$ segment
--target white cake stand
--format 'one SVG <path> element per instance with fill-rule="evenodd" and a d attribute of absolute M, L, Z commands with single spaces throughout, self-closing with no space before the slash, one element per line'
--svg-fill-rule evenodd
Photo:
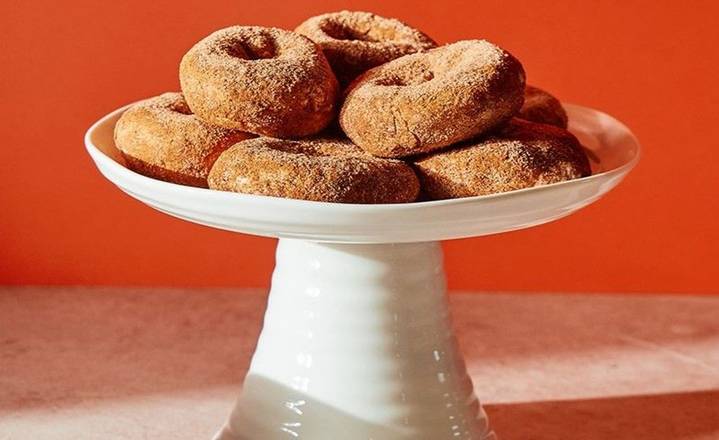
<path fill-rule="evenodd" d="M 323 203 L 230 193 L 171 184 L 139 175 L 126 168 L 113 143 L 113 128 L 124 108 L 107 115 L 91 127 L 85 136 L 86 147 L 102 174 L 126 193 L 167 214 L 215 228 L 279 238 L 276 261 L 264 324 L 241 394 L 230 418 L 215 438 L 225 440 L 275 440 L 283 439 L 328 440 L 476 440 L 494 438 L 466 370 L 451 327 L 447 304 L 440 240 L 486 235 L 524 228 L 559 219 L 593 202 L 617 185 L 639 160 L 639 144 L 627 127 L 602 112 L 569 104 L 570 127 L 592 154 L 595 174 L 588 178 L 496 195 L 451 200 L 389 205 L 356 205 Z"/>

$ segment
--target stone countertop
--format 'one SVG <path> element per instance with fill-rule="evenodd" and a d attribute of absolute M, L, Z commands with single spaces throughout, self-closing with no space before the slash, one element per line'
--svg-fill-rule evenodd
<path fill-rule="evenodd" d="M 227 416 L 238 393 L 260 326 L 266 296 L 262 291 L 233 289 L 70 288 L 0 287 L 0 440 L 135 439 L 209 439 Z M 491 424 L 502 440 L 715 440 L 719 439 L 719 297 L 649 295 L 455 294 L 450 295 L 456 329 L 479 397 L 485 405 Z"/>

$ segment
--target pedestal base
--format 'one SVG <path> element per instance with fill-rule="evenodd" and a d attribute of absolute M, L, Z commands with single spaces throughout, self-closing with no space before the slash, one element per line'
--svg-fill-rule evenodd
<path fill-rule="evenodd" d="M 446 439 L 481 440 L 492 438 L 484 412 L 475 396 L 452 330 L 447 307 L 441 249 L 438 243 L 394 244 L 328 244 L 282 239 L 277 248 L 277 261 L 262 332 L 238 402 L 226 426 L 216 437 L 221 440 L 272 440 L 302 438 L 310 440 L 442 440 Z"/>

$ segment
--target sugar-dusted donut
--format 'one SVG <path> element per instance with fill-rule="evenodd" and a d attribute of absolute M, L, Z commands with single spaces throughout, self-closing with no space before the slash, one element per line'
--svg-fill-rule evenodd
<path fill-rule="evenodd" d="M 488 139 L 467 142 L 450 149 L 431 154 L 415 162 L 415 168 L 420 178 L 423 191 L 430 199 L 446 199 L 490 194 L 554 183 L 586 176 L 591 174 L 589 162 L 578 140 L 566 130 L 549 125 L 535 123 L 515 118 Z"/>
<path fill-rule="evenodd" d="M 557 98 L 545 91 L 539 88 L 527 85 L 525 89 L 524 100 L 524 104 L 516 116 L 523 119 L 534 122 L 552 125 L 567 129 L 568 117 L 566 112 Z"/>
<path fill-rule="evenodd" d="M 398 203 L 415 201 L 419 191 L 419 183 L 415 173 L 410 166 L 401 161 L 373 157 L 345 139 L 323 139 L 285 140 L 261 137 L 239 143 L 222 153 L 214 164 L 208 179 L 210 188 L 236 192 L 317 201 L 347 203 Z"/>
<path fill-rule="evenodd" d="M 298 34 L 280 29 L 249 26 L 233 26 L 213 33 L 196 44 L 183 57 L 180 66 L 180 79 L 182 90 L 189 105 L 193 112 L 210 123 L 227 128 L 232 128 L 263 135 L 283 138 L 305 136 L 321 131 L 333 118 L 338 88 L 338 84 L 322 51 L 309 39 Z"/>
<path fill-rule="evenodd" d="M 481 134 L 508 120 L 521 108 L 525 81 L 524 71 L 519 61 L 507 52 L 485 40 L 467 40 L 434 49 L 427 52 L 407 55 L 367 71 L 351 84 L 340 114 L 340 125 L 353 142 L 374 155 L 394 158 L 429 152 Z"/>
<path fill-rule="evenodd" d="M 346 85 L 358 75 L 369 69 L 404 55 L 433 48 L 437 45 L 433 40 L 423 33 L 396 19 L 382 17 L 368 12 L 352 11 L 342 11 L 324 14 L 310 18 L 298 26 L 294 31 L 308 37 L 320 46 L 341 84 Z"/>
<path fill-rule="evenodd" d="M 129 168 L 147 176 L 170 182 L 207 188 L 207 176 L 214 161 L 219 154 L 231 145 L 254 136 L 245 132 L 213 126 L 196 117 L 191 111 L 180 93 L 163 93 L 165 94 L 138 102 L 122 114 L 114 129 L 115 144 L 125 159 Z"/>

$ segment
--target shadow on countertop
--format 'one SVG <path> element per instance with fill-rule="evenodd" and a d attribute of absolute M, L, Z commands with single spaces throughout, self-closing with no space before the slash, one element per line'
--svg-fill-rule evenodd
<path fill-rule="evenodd" d="M 713 440 L 719 439 L 719 390 L 639 396 L 627 396 L 595 399 L 485 405 L 492 427 L 501 440 Z"/>

